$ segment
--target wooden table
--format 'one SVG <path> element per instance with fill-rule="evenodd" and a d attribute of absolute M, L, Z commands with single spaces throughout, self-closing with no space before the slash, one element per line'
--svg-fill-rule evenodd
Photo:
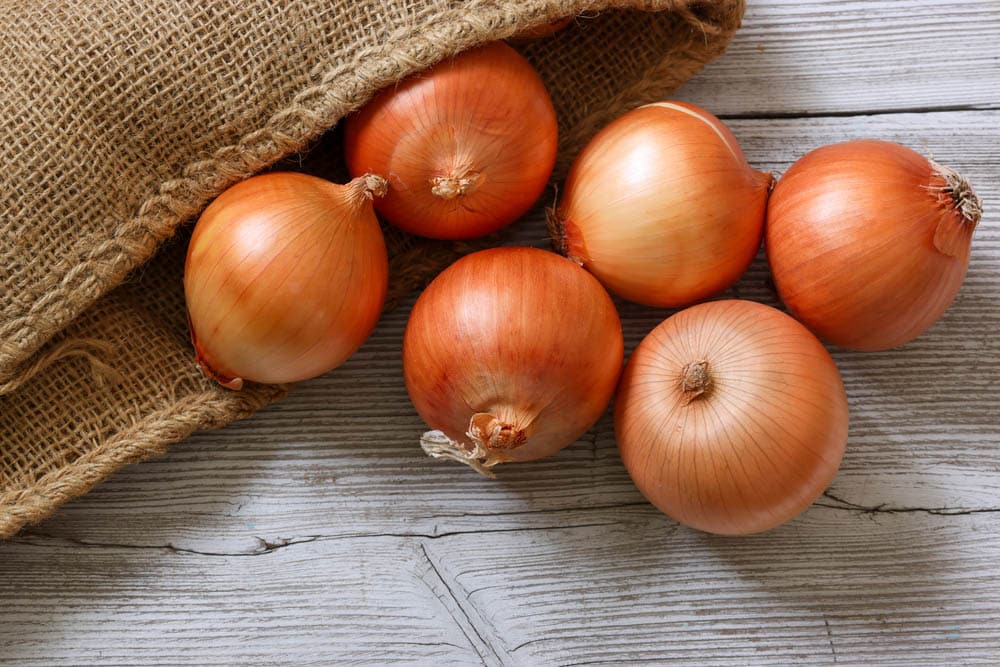
<path fill-rule="evenodd" d="M 680 527 L 645 504 L 622 468 L 607 417 L 582 440 L 548 461 L 500 469 L 498 481 L 484 480 L 464 468 L 426 459 L 415 443 L 423 425 L 412 409 L 401 381 L 400 341 L 408 307 L 387 315 L 370 341 L 344 368 L 298 388 L 290 398 L 243 423 L 192 438 L 158 460 L 129 468 L 44 524 L 0 546 L 0 663 L 5 665 L 264 664 L 407 664 L 574 665 L 678 662 L 692 664 L 1000 664 L 1000 228 L 1000 7 L 996 0 L 948 1 L 751 0 L 744 27 L 726 54 L 677 94 L 726 118 L 755 167 L 780 171 L 812 147 L 859 136 L 899 140 L 967 174 L 985 199 L 987 214 L 975 236 L 970 272 L 957 302 L 936 328 L 903 349 L 872 355 L 833 350 L 849 392 L 852 419 L 847 455 L 830 491 L 801 517 L 770 533 L 742 539 L 713 537 Z M 621 306 L 629 349 L 668 313 Z M 766 285 L 766 265 L 760 258 L 731 294 L 774 304 Z M 538 217 L 520 228 L 519 239 L 542 246 Z"/>

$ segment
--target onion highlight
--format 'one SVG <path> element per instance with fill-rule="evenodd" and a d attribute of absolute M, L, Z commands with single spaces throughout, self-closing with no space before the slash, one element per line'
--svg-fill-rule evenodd
<path fill-rule="evenodd" d="M 466 255 L 440 274 L 417 300 L 406 328 L 403 349 L 405 383 L 416 410 L 433 430 L 420 441 L 429 455 L 459 460 L 488 476 L 494 464 L 511 461 L 529 461 L 549 455 L 575 441 L 602 415 L 612 395 L 623 363 L 623 341 L 620 321 L 612 301 L 596 279 L 575 264 L 553 253 L 527 247 L 501 247 Z"/>
<path fill-rule="evenodd" d="M 556 114 L 544 85 L 530 63 L 507 44 L 496 42 L 464 52 L 379 94 L 358 113 L 348 118 L 345 127 L 345 155 L 352 175 L 372 172 L 386 175 L 389 180 L 389 193 L 375 204 L 378 212 L 391 222 L 409 233 L 440 239 L 465 239 L 486 235 L 512 222 L 531 207 L 544 189 L 555 163 L 557 140 Z"/>
<path fill-rule="evenodd" d="M 750 168 L 734 136 L 722 122 L 698 106 L 677 102 L 661 102 L 637 108 L 609 124 L 590 141 L 574 162 L 550 225 L 557 249 L 595 274 L 613 292 L 643 305 L 681 307 L 705 298 L 728 287 L 746 270 L 759 248 L 771 175 Z"/>
<path fill-rule="evenodd" d="M 896 347 L 915 338 L 940 319 L 958 293 L 967 270 L 972 236 L 981 215 L 981 202 L 966 179 L 953 170 L 930 161 L 910 149 L 887 141 L 861 140 L 826 146 L 812 151 L 795 163 L 780 180 L 771 195 L 767 217 L 766 248 L 777 290 L 789 310 L 824 340 L 854 350 L 880 350 Z"/>
<path fill-rule="evenodd" d="M 299 173 L 272 173 L 254 177 L 229 188 L 207 207 L 196 224 L 187 255 L 184 283 L 196 360 L 206 374 L 230 389 L 240 389 L 245 379 L 265 383 L 290 383 L 319 375 L 341 364 L 365 341 L 378 320 L 387 290 L 388 262 L 382 233 L 370 201 L 385 191 L 385 180 L 370 174 L 341 185 Z"/>

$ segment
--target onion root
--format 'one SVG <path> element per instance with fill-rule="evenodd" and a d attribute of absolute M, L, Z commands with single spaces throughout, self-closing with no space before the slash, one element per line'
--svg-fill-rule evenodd
<path fill-rule="evenodd" d="M 420 440 L 421 447 L 427 455 L 433 458 L 450 460 L 459 462 L 468 466 L 485 477 L 495 480 L 495 474 L 490 469 L 500 461 L 490 461 L 489 454 L 478 444 L 466 446 L 447 437 L 442 431 L 432 430 L 424 433 Z"/>
<path fill-rule="evenodd" d="M 480 444 L 488 450 L 501 450 L 512 449 L 525 444 L 526 436 L 523 430 L 517 429 L 513 426 L 500 420 L 491 414 L 487 413 L 475 413 L 470 421 L 470 426 L 467 435 L 475 442 Z"/>
<path fill-rule="evenodd" d="M 467 195 L 474 191 L 480 184 L 484 178 L 481 173 L 473 172 L 466 172 L 461 176 L 450 175 L 448 176 L 439 176 L 431 179 L 431 192 L 436 196 L 443 199 L 448 200 Z"/>
<path fill-rule="evenodd" d="M 467 436 L 472 444 L 464 444 L 451 439 L 441 431 L 435 430 L 425 432 L 420 441 L 421 447 L 427 455 L 435 458 L 451 460 L 463 463 L 487 478 L 496 478 L 491 468 L 508 460 L 502 451 L 513 449 L 524 444 L 527 439 L 524 432 L 488 413 L 475 413 L 471 419 Z"/>

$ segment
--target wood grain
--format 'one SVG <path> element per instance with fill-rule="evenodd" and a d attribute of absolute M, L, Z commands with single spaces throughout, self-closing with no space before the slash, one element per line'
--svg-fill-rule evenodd
<path fill-rule="evenodd" d="M 809 115 L 887 113 L 911 110 L 1000 108 L 1000 5 L 994 0 L 944 0 L 936 3 L 923 0 L 765 0 L 749 0 L 743 24 L 725 55 L 684 86 L 680 95 L 723 116 Z"/>
<path fill-rule="evenodd" d="M 426 459 L 415 442 L 423 427 L 402 387 L 399 351 L 407 307 L 387 315 L 363 350 L 338 371 L 300 386 L 290 398 L 245 422 L 192 438 L 159 459 L 127 469 L 47 522 L 0 546 L 0 665 L 467 664 L 511 665 L 656 664 L 995 664 L 1000 653 L 1000 262 L 1000 110 L 973 110 L 885 113 L 881 110 L 927 106 L 992 106 L 999 89 L 1000 41 L 983 42 L 998 29 L 996 4 L 976 1 L 946 8 L 914 2 L 851 3 L 756 1 L 734 49 L 682 95 L 738 117 L 728 122 L 756 167 L 780 172 L 805 151 L 826 143 L 865 136 L 901 141 L 965 173 L 985 198 L 987 215 L 976 234 L 969 275 L 956 303 L 934 329 L 900 350 L 870 355 L 833 350 L 848 389 L 852 420 L 845 462 L 828 493 L 801 517 L 771 533 L 744 539 L 716 538 L 679 527 L 645 504 L 621 467 L 607 416 L 579 442 L 549 460 L 500 468 L 498 481 L 482 480 L 467 469 Z M 620 304 L 629 349 L 670 312 Z M 728 294 L 775 304 L 762 257 Z M 977 81 L 938 86 L 945 66 L 920 60 L 947 49 Z M 518 227 L 514 241 L 544 246 L 543 224 L 538 214 Z M 817 112 L 819 117 L 767 119 L 753 116 L 774 112 Z M 771 40 L 758 61 L 746 59 L 759 37 Z M 963 43 L 952 35 L 957 20 L 968 29 Z M 873 71 L 865 86 L 851 74 Z M 869 109 L 876 115 L 829 115 Z M 745 87 L 727 80 L 747 73 Z"/>

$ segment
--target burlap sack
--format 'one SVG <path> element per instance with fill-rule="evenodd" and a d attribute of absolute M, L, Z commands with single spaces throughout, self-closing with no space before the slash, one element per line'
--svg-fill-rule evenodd
<path fill-rule="evenodd" d="M 283 387 L 251 386 L 237 394 L 203 379 L 192 363 L 181 286 L 186 223 L 225 187 L 303 150 L 382 87 L 477 43 L 504 38 L 562 16 L 578 16 L 573 25 L 549 39 L 518 46 L 538 67 L 559 112 L 561 137 L 557 180 L 580 146 L 600 125 L 629 108 L 669 93 L 724 49 L 742 16 L 743 0 L 470 0 L 100 0 L 0 0 L 0 132 L 0 511 L 0 537 L 8 536 L 86 491 L 120 466 L 152 456 L 197 429 L 222 426 L 284 395 Z M 393 295 L 412 289 L 471 246 L 420 241 L 389 230 Z M 335 144 L 316 152 L 336 154 Z"/>

